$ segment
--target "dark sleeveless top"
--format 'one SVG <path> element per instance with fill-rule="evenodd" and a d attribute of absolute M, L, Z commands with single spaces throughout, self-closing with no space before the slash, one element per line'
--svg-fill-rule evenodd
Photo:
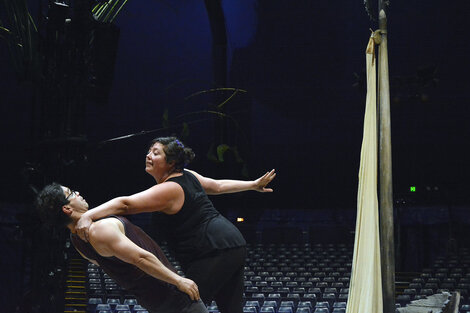
<path fill-rule="evenodd" d="M 169 309 L 170 306 L 180 302 L 182 297 L 187 297 L 189 303 L 189 297 L 180 291 L 174 286 L 150 276 L 135 266 L 119 259 L 115 257 L 104 257 L 98 254 L 91 244 L 83 241 L 75 234 L 71 233 L 70 238 L 75 248 L 88 258 L 96 261 L 102 270 L 115 280 L 117 284 L 135 295 L 140 304 L 150 311 L 172 312 L 176 309 Z M 175 270 L 159 246 L 140 228 L 136 226 L 123 217 L 119 216 L 111 216 L 110 218 L 116 218 L 121 221 L 124 226 L 125 234 L 133 243 L 155 255 L 166 267 L 175 272 Z M 175 299 L 175 301 L 168 301 L 171 299 Z M 178 309 L 174 312 L 179 312 Z"/>
<path fill-rule="evenodd" d="M 183 189 L 185 198 L 184 203 L 180 211 L 173 215 L 162 214 L 167 230 L 170 234 L 168 238 L 169 243 L 175 252 L 178 260 L 185 266 L 192 261 L 201 257 L 215 250 L 239 247 L 246 245 L 244 238 L 238 229 L 215 209 L 197 178 L 193 174 L 188 171 L 183 171 L 183 175 L 167 179 L 180 185 Z"/>

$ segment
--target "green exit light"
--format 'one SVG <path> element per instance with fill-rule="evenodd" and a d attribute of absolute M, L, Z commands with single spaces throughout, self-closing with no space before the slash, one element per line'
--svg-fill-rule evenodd
<path fill-rule="evenodd" d="M 414 186 L 410 186 L 410 192 L 416 192 L 416 187 Z"/>

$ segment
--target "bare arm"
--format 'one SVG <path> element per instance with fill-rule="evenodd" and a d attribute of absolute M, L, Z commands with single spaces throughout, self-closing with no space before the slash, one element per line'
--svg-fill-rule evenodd
<path fill-rule="evenodd" d="M 137 267 L 149 275 L 153 277 L 176 286 L 181 291 L 189 295 L 192 300 L 199 300 L 200 298 L 197 286 L 193 281 L 178 275 L 163 265 L 159 259 L 151 253 L 141 248 L 135 244 L 128 238 L 124 234 L 124 229 L 122 223 L 118 220 L 113 218 L 111 219 L 105 219 L 94 223 L 90 229 L 89 238 L 92 245 L 99 254 L 106 257 L 114 256 L 124 261 Z"/>
<path fill-rule="evenodd" d="M 124 215 L 148 212 L 161 211 L 170 210 L 175 207 L 181 207 L 184 201 L 184 194 L 182 188 L 177 184 L 173 182 L 165 182 L 133 195 L 115 198 L 92 209 L 83 214 L 77 223 L 75 228 L 77 233 L 83 240 L 88 241 L 88 230 L 93 220 L 95 220 L 106 217 L 110 215 Z"/>
<path fill-rule="evenodd" d="M 99 266 L 99 265 L 96 261 L 96 260 L 91 259 L 85 256 L 81 251 L 76 248 L 76 249 L 83 258 L 96 265 Z"/>
<path fill-rule="evenodd" d="M 238 180 L 222 179 L 214 179 L 202 176 L 196 172 L 189 170 L 192 174 L 194 174 L 201 184 L 207 194 L 216 195 L 216 194 L 233 193 L 245 191 L 252 190 L 260 192 L 273 192 L 273 189 L 265 187 L 275 178 L 276 174 L 274 169 L 255 180 L 249 181 Z"/>

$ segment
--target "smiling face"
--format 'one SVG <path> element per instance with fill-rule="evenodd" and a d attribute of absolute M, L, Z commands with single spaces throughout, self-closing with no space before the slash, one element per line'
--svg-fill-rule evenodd
<path fill-rule="evenodd" d="M 154 177 L 158 183 L 162 181 L 172 172 L 174 165 L 167 163 L 166 156 L 164 151 L 164 147 L 161 143 L 157 142 L 151 146 L 146 156 L 146 165 L 145 169 L 147 173 L 148 173 Z"/>

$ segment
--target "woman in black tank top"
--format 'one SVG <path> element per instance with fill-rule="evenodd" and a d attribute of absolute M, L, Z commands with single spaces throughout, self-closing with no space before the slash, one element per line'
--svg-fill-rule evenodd
<path fill-rule="evenodd" d="M 277 176 L 273 169 L 254 181 L 228 180 L 217 180 L 205 177 L 193 171 L 184 169 L 194 159 L 194 152 L 175 137 L 161 137 L 152 140 L 146 159 L 146 171 L 156 179 L 157 184 L 146 190 L 130 196 L 115 198 L 83 214 L 76 227 L 77 233 L 82 239 L 86 240 L 88 228 L 92 221 L 112 214 L 121 215 L 148 212 L 161 212 L 165 219 L 165 223 L 169 231 L 170 244 L 176 253 L 176 257 L 181 262 L 187 277 L 195 281 L 198 286 L 202 300 L 207 303 L 215 299 L 221 313 L 242 313 L 242 301 L 244 282 L 245 240 L 237 228 L 216 210 L 207 195 L 214 194 L 232 193 L 250 190 L 261 192 L 272 192 L 272 188 L 265 188 Z"/>

